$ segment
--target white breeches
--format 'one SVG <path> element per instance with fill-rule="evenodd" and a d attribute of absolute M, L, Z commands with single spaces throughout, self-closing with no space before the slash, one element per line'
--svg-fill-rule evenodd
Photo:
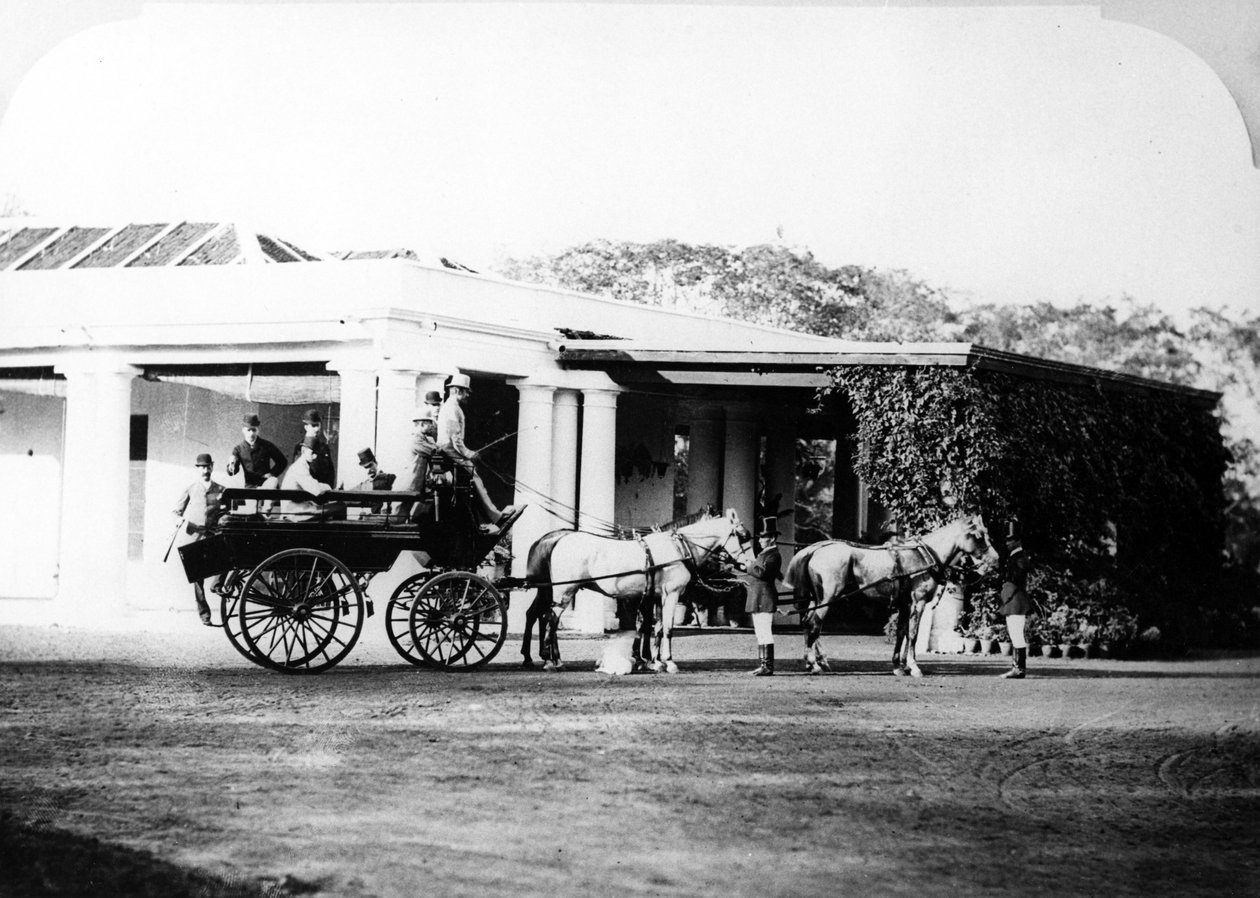
<path fill-rule="evenodd" d="M 1014 648 L 1026 648 L 1027 644 L 1025 636 L 1026 615 L 1008 615 L 1006 618 L 1006 623 L 1011 642 Z"/>
<path fill-rule="evenodd" d="M 758 612 L 751 615 L 755 634 L 758 645 L 769 645 L 774 643 L 773 634 L 772 630 L 773 616 L 773 612 L 762 613 Z"/>

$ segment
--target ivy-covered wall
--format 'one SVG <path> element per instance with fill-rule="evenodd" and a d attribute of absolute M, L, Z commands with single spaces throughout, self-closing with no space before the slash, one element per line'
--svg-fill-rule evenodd
<path fill-rule="evenodd" d="M 823 402 L 846 396 L 859 422 L 854 466 L 879 502 L 891 510 L 905 534 L 926 531 L 963 512 L 980 511 L 999 546 L 1013 520 L 1036 565 L 1032 585 L 1041 584 L 1042 628 L 1071 629 L 1073 636 L 1097 636 L 1125 621 L 1113 638 L 1133 640 L 1142 633 L 1167 645 L 1197 644 L 1226 636 L 1248 639 L 1255 627 L 1236 599 L 1220 590 L 1224 516 L 1222 478 L 1228 461 L 1213 409 L 1172 393 L 1127 391 L 1030 379 L 972 368 L 871 366 L 834 368 Z M 981 614 L 990 610 L 997 584 L 992 576 L 973 592 L 972 601 Z"/>

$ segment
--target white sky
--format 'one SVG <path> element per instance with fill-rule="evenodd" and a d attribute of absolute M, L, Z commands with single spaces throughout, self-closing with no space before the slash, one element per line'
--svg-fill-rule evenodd
<path fill-rule="evenodd" d="M 1199 304 L 1253 309 L 1260 305 L 1260 183 L 1240 114 L 1219 78 L 1196 55 L 1155 32 L 1104 20 L 1090 7 L 906 9 L 655 5 L 440 4 L 162 5 L 147 7 L 139 19 L 93 28 L 60 45 L 30 70 L 0 123 L 0 195 L 12 193 L 30 213 L 71 224 L 180 219 L 241 220 L 319 250 L 405 246 L 485 270 L 498 255 L 552 251 L 589 239 L 675 239 L 740 246 L 777 240 L 812 251 L 823 263 L 905 268 L 933 285 L 993 301 L 1107 301 L 1125 292 L 1174 312 Z"/>

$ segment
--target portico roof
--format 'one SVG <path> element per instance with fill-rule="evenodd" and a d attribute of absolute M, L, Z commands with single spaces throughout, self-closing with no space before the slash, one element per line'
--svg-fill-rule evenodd
<path fill-rule="evenodd" d="M 972 343 L 892 343 L 833 341 L 832 348 L 814 351 L 679 349 L 620 340 L 569 340 L 552 344 L 563 367 L 574 369 L 600 370 L 622 384 L 657 383 L 783 387 L 821 387 L 830 383 L 826 371 L 837 366 L 934 366 L 967 367 L 1002 372 L 1035 379 L 1096 386 L 1100 388 L 1177 394 L 1214 407 L 1222 394 L 1107 370 L 1002 351 Z"/>

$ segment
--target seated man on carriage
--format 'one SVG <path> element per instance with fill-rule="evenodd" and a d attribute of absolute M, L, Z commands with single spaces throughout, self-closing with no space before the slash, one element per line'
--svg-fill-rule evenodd
<path fill-rule="evenodd" d="M 298 456 L 286 472 L 282 485 L 282 490 L 301 490 L 313 496 L 318 496 L 332 489 L 329 485 L 317 479 L 311 468 L 316 465 L 319 446 L 318 438 L 309 434 L 298 447 Z M 286 519 L 294 521 L 314 520 L 327 516 L 325 508 L 314 501 L 285 499 L 280 502 L 280 512 Z"/>
<path fill-rule="evenodd" d="M 465 417 L 462 404 L 471 393 L 471 382 L 469 376 L 462 374 L 453 374 L 447 386 L 447 395 L 439 413 L 437 431 L 437 443 L 440 450 L 454 463 L 456 475 L 471 484 L 478 498 L 484 524 L 499 528 L 518 511 L 510 505 L 501 510 L 494 504 L 475 466 L 479 454 L 464 443 Z"/>

